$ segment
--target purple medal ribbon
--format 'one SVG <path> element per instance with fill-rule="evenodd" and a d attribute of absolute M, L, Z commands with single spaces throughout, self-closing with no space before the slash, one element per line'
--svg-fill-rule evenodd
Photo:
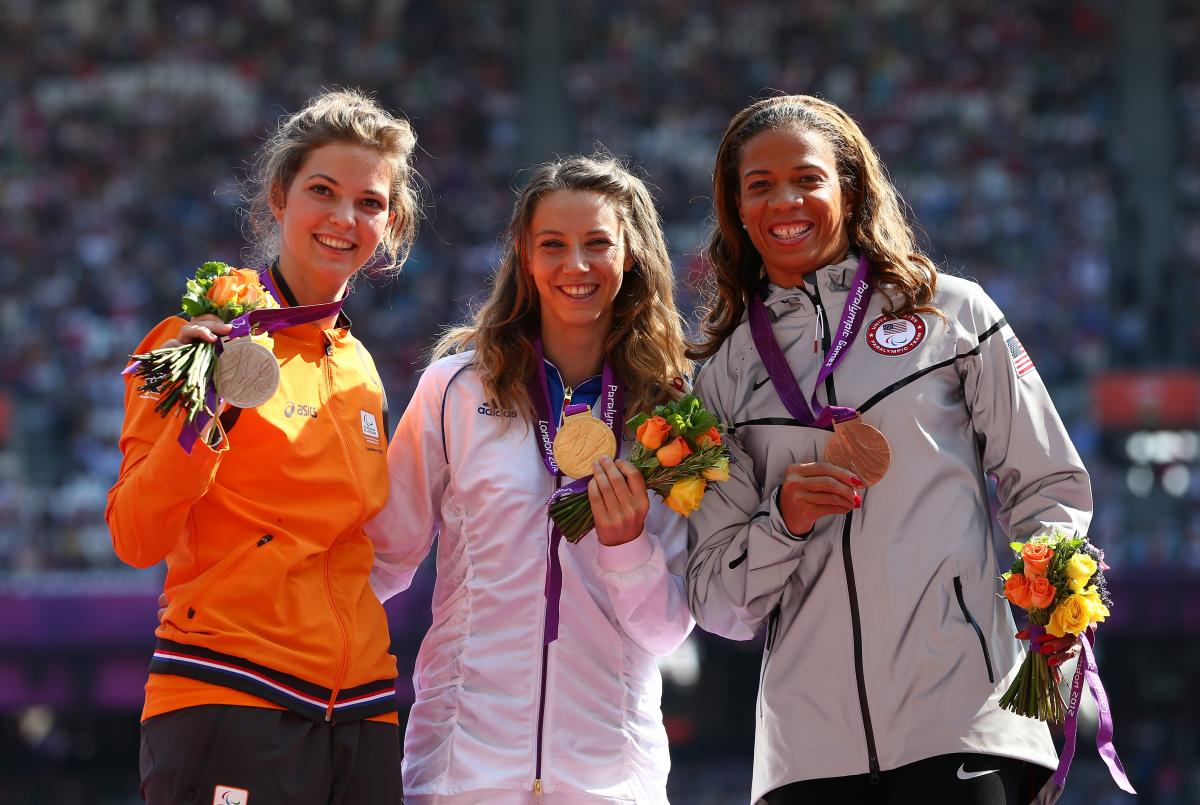
<path fill-rule="evenodd" d="M 869 282 L 869 266 L 865 257 L 860 256 L 850 292 L 844 307 L 835 339 L 819 372 L 810 407 L 773 333 L 768 310 L 762 300 L 755 294 L 749 302 L 748 311 L 752 337 L 773 386 L 788 412 L 802 425 L 829 429 L 835 422 L 842 422 L 857 416 L 858 412 L 852 408 L 837 406 L 821 406 L 817 399 L 816 391 L 848 353 L 861 327 L 864 312 L 872 295 L 872 289 Z"/>
<path fill-rule="evenodd" d="M 269 267 L 264 267 L 258 271 L 259 281 L 272 295 L 281 307 L 273 309 L 257 309 L 241 315 L 231 321 L 232 331 L 225 337 L 230 340 L 253 334 L 267 334 L 283 329 L 337 315 L 341 310 L 345 299 L 317 305 L 284 307 L 286 301 L 276 283 Z M 186 453 L 190 454 L 200 434 L 212 418 L 210 411 L 216 411 L 222 401 L 213 383 L 209 383 L 205 398 L 205 408 L 198 412 L 193 421 L 183 425 L 178 438 L 179 443 Z M 125 375 L 135 372 L 141 361 L 133 363 L 121 373 Z M 218 355 L 224 350 L 223 340 L 218 340 L 214 346 Z"/>
<path fill-rule="evenodd" d="M 1054 785 L 1059 789 L 1063 789 L 1075 751 L 1079 712 L 1083 686 L 1085 681 L 1096 702 L 1099 716 L 1096 741 L 1098 752 L 1119 788 L 1131 794 L 1137 794 L 1129 781 L 1113 743 L 1113 723 L 1107 696 L 1099 676 L 1097 664 L 1093 650 L 1095 630 L 1090 627 L 1080 639 L 1081 651 L 1075 674 L 1073 678 L 1064 726 L 1064 742 L 1058 767 L 1053 776 Z M 1035 640 L 1045 631 L 1042 627 L 1030 625 L 1030 651 L 1036 651 Z"/>
<path fill-rule="evenodd" d="M 552 446 L 558 430 L 558 418 L 553 415 L 541 341 L 538 337 L 533 341 L 537 356 L 536 381 L 530 381 L 528 392 L 538 418 L 537 437 L 543 462 L 558 485 L 561 481 L 562 474 L 554 458 Z M 544 645 L 557 640 L 562 584 L 562 570 L 558 551 L 563 533 L 551 522 L 549 553 L 549 567 L 545 587 L 547 609 L 544 630 Z M 621 442 L 621 431 L 617 416 L 623 409 L 623 390 L 616 380 L 610 364 L 606 359 L 603 369 L 601 394 L 598 401 L 602 419 L 614 432 L 619 453 Z M 565 495 L 585 491 L 592 476 L 586 476 L 556 490 L 547 502 L 547 506 Z M 564 417 L 588 410 L 587 404 L 571 404 L 564 409 Z"/>

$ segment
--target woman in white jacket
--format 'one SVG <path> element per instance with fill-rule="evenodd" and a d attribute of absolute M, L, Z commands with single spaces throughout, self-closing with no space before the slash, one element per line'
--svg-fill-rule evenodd
<path fill-rule="evenodd" d="M 678 395 L 688 368 L 673 293 L 673 275 L 656 211 L 645 185 L 610 157 L 571 158 L 539 166 L 517 200 L 490 296 L 471 323 L 443 336 L 389 447 L 390 497 L 385 509 L 369 528 L 376 548 L 375 590 L 384 599 L 406 588 L 435 536 L 439 536 L 432 625 L 420 649 L 414 674 L 415 701 L 406 729 L 404 767 L 405 801 L 422 805 L 531 803 L 665 803 L 669 757 L 660 708 L 661 681 L 655 658 L 677 648 L 693 626 L 683 590 L 686 523 L 657 500 L 650 502 L 640 474 L 624 460 L 598 462 L 588 489 L 598 526 L 576 545 L 564 544 L 546 516 L 546 500 L 563 482 L 548 446 L 566 404 L 594 406 L 620 440 L 626 418 Z"/>

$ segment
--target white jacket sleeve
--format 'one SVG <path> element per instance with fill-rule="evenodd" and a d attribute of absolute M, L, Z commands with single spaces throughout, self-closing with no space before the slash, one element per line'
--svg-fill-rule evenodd
<path fill-rule="evenodd" d="M 623 631 L 645 650 L 656 656 L 665 656 L 680 646 L 695 625 L 688 609 L 683 580 L 686 561 L 687 539 L 686 520 L 656 500 L 652 501 L 643 532 L 634 540 L 619 546 L 599 546 L 596 561 L 598 574 L 607 587 L 615 613 Z"/>
<path fill-rule="evenodd" d="M 689 517 L 690 551 L 686 579 L 689 605 L 699 625 L 707 631 L 732 639 L 752 639 L 781 599 L 787 582 L 801 561 L 808 535 L 794 535 L 787 529 L 778 506 L 777 488 L 762 489 L 755 478 L 751 459 L 733 433 L 725 435 L 731 458 L 729 480 L 709 485 L 700 509 Z M 697 381 L 697 393 L 720 420 L 729 425 L 731 406 L 722 400 L 721 390 L 735 385 L 719 355 L 702 370 Z"/>
<path fill-rule="evenodd" d="M 444 391 L 453 373 L 444 364 L 434 364 L 424 373 L 399 423 L 388 449 L 389 494 L 386 504 L 377 516 L 367 523 L 364 529 L 374 546 L 375 560 L 370 576 L 370 584 L 382 602 L 408 588 L 416 571 L 428 552 L 441 526 L 441 503 L 449 478 L 441 419 Z"/>
<path fill-rule="evenodd" d="M 964 393 L 986 471 L 997 476 L 1000 507 L 996 517 L 1006 533 L 1015 538 L 1024 538 L 1050 525 L 1059 525 L 1086 534 L 1091 519 L 1092 499 L 1088 474 L 1062 423 L 1038 372 L 993 301 L 981 292 L 974 308 L 974 322 L 981 337 L 976 349 L 959 362 L 959 370 L 963 380 Z"/>

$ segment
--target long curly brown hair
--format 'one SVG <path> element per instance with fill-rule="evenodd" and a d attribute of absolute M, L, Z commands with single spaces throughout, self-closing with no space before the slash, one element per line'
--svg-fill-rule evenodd
<path fill-rule="evenodd" d="M 526 385 L 539 368 L 533 343 L 540 331 L 539 295 L 524 256 L 530 254 L 529 230 L 540 198 L 557 190 L 591 191 L 610 199 L 617 212 L 633 264 L 625 274 L 614 304 L 612 329 L 606 339 L 605 354 L 624 386 L 628 413 L 641 412 L 679 396 L 683 378 L 689 377 L 691 364 L 686 357 L 682 327 L 674 296 L 675 279 L 659 217 L 646 185 L 616 159 L 604 153 L 589 157 L 573 156 L 545 163 L 535 168 L 528 184 L 521 190 L 504 235 L 499 266 L 493 277 L 490 295 L 469 324 L 445 331 L 432 351 L 433 359 L 469 348 L 476 349 L 473 362 L 481 372 L 486 389 L 496 405 L 528 414 L 533 412 Z"/>
<path fill-rule="evenodd" d="M 766 130 L 791 127 L 824 135 L 831 146 L 843 191 L 853 200 L 847 235 L 851 250 L 868 258 L 873 288 L 887 290 L 887 312 L 901 316 L 915 311 L 941 315 L 932 302 L 936 291 L 937 272 L 933 262 L 918 249 L 900 199 L 873 147 L 855 122 L 838 106 L 807 95 L 786 95 L 761 100 L 740 111 L 731 120 L 720 143 L 713 172 L 714 220 L 703 256 L 710 269 L 700 287 L 702 315 L 700 339 L 689 345 L 688 356 L 697 360 L 710 357 L 739 325 L 750 297 L 755 292 L 763 276 L 762 259 L 740 224 L 738 171 L 742 148 L 754 136 Z"/>

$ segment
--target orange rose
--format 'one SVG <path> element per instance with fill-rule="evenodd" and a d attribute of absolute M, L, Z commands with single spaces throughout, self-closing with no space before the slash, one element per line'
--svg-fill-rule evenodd
<path fill-rule="evenodd" d="M 676 466 L 685 458 L 693 452 L 685 439 L 681 437 L 677 437 L 663 447 L 659 448 L 656 454 L 658 460 L 661 465 L 665 467 L 672 467 Z"/>
<path fill-rule="evenodd" d="M 657 450 L 671 431 L 671 427 L 662 416 L 655 416 L 648 419 L 638 427 L 636 432 L 637 440 L 648 450 Z"/>
<path fill-rule="evenodd" d="M 1024 574 L 1031 579 L 1045 576 L 1050 562 L 1055 552 L 1049 546 L 1043 543 L 1027 543 L 1023 546 L 1021 555 L 1024 563 Z"/>
<path fill-rule="evenodd" d="M 207 296 L 218 306 L 233 302 L 239 302 L 245 305 L 263 302 L 264 293 L 261 287 L 257 273 L 248 269 L 234 269 L 227 274 L 217 277 L 208 291 Z"/>
<path fill-rule="evenodd" d="M 1048 608 L 1053 602 L 1057 592 L 1056 588 L 1043 575 L 1030 580 L 1028 586 L 1032 607 L 1042 609 Z"/>
<path fill-rule="evenodd" d="M 1023 609 L 1028 610 L 1031 605 L 1031 597 L 1028 581 L 1024 575 L 1020 574 L 1012 574 L 1005 582 L 1004 589 L 1006 598 L 1015 605 Z"/>
<path fill-rule="evenodd" d="M 721 435 L 714 425 L 709 430 L 697 437 L 697 444 L 701 447 L 707 447 L 722 444 Z"/>

